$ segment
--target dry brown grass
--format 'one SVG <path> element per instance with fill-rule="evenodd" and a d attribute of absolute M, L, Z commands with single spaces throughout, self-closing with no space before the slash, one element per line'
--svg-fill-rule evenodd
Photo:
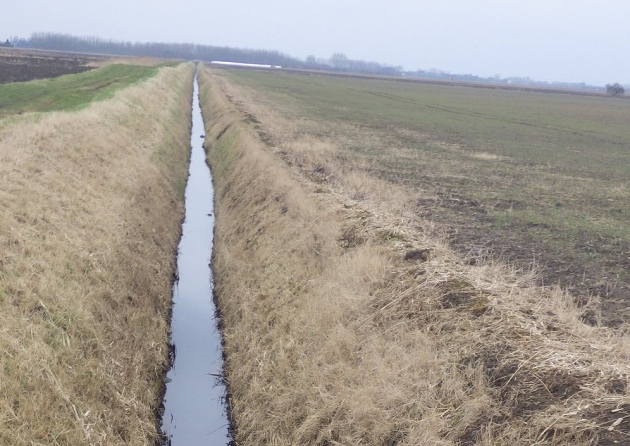
<path fill-rule="evenodd" d="M 187 174 L 193 65 L 165 68 L 147 81 L 116 93 L 114 98 L 76 112 L 23 115 L 0 127 L 0 444 L 94 444 L 152 444 L 157 437 L 156 412 L 161 402 L 162 378 L 167 358 L 168 320 L 174 259 L 182 215 L 183 185 Z"/>
<path fill-rule="evenodd" d="M 109 65 L 118 64 L 141 66 L 156 66 L 164 64 L 166 60 L 161 58 L 146 56 L 104 56 L 103 58 L 94 60 L 89 63 L 89 66 L 97 67 L 101 67 Z"/>
<path fill-rule="evenodd" d="M 321 138 L 314 122 L 292 120 L 277 112 L 266 98 L 208 69 L 200 77 L 209 153 L 216 184 L 215 279 L 224 328 L 227 376 L 238 445 L 270 444 L 478 445 L 547 445 L 626 444 L 630 441 L 630 400 L 628 389 L 630 339 L 625 328 L 614 330 L 581 322 L 597 320 L 597 301 L 579 304 L 559 289 L 535 287 L 535 269 L 524 272 L 491 260 L 471 266 L 445 245 L 439 229 L 406 209 L 420 193 L 374 179 L 361 168 L 363 161 L 342 156 L 336 147 L 353 134 L 335 134 L 337 140 Z M 413 260 L 404 257 L 413 250 L 424 250 Z"/>

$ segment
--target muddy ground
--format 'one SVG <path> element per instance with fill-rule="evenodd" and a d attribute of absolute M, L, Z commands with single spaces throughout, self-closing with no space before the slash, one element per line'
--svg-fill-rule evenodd
<path fill-rule="evenodd" d="M 95 68 L 89 65 L 95 59 L 86 56 L 63 53 L 53 53 L 26 51 L 18 49 L 2 48 L 0 51 L 0 83 L 23 82 L 37 79 L 52 78 L 68 74 L 81 73 Z"/>
<path fill-rule="evenodd" d="M 291 118 L 301 131 L 340 148 L 338 163 L 351 167 L 357 163 L 371 175 L 417 192 L 415 210 L 422 219 L 435 222 L 447 235 L 449 242 L 472 263 L 495 257 L 526 270 L 535 267 L 540 285 L 563 287 L 575 295 L 580 304 L 593 297 L 601 302 L 601 314 L 587 314 L 584 322 L 617 327 L 630 317 L 630 217 L 628 206 L 627 106 L 625 100 L 603 97 L 456 86 L 321 76 L 308 77 L 285 73 L 232 70 L 233 76 L 253 85 L 269 97 L 273 108 L 286 108 L 288 116 L 302 115 L 314 123 L 308 124 Z"/>
<path fill-rule="evenodd" d="M 581 303 L 594 296 L 601 299 L 601 322 L 608 326 L 617 327 L 630 317 L 630 241 L 611 240 L 602 235 L 580 234 L 569 249 L 561 251 L 555 249 L 540 236 L 535 225 L 514 221 L 504 226 L 497 226 L 493 217 L 488 215 L 489 204 L 462 196 L 449 196 L 433 200 L 419 200 L 417 210 L 424 218 L 438 222 L 446 227 L 450 244 L 472 264 L 491 258 L 498 258 L 526 269 L 535 266 L 539 272 L 538 281 L 540 285 L 558 284 L 572 292 Z M 597 322 L 597 315 L 588 313 L 583 321 L 594 326 Z M 580 255 L 584 252 L 596 253 L 598 260 L 587 261 Z M 549 232 L 549 239 L 563 237 L 551 228 L 542 228 Z"/>

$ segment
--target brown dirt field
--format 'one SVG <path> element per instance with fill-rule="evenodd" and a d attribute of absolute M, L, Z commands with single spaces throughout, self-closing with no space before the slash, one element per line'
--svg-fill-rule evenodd
<path fill-rule="evenodd" d="M 557 284 L 576 296 L 579 301 L 585 301 L 594 296 L 601 296 L 602 323 L 612 327 L 619 327 L 630 319 L 630 284 L 625 277 L 615 280 L 615 271 L 630 271 L 630 241 L 620 242 L 601 236 L 593 238 L 587 234 L 580 234 L 574 238 L 574 245 L 580 250 L 596 250 L 607 257 L 607 263 L 592 262 L 587 265 L 572 252 L 556 250 L 532 237 L 529 233 L 533 228 L 514 223 L 499 229 L 492 224 L 492 218 L 486 217 L 482 204 L 463 199 L 455 200 L 443 200 L 419 201 L 417 212 L 425 218 L 439 222 L 446 228 L 450 244 L 472 264 L 491 258 L 498 258 L 522 267 L 531 266 L 533 260 L 538 273 L 537 283 L 542 286 L 552 284 Z M 590 324 L 596 323 L 593 315 L 584 315 Z"/>
<path fill-rule="evenodd" d="M 37 51 L 33 51 L 11 48 L 0 48 L 0 83 L 21 82 L 39 79 L 58 77 L 67 74 L 80 73 L 94 69 L 93 63 L 103 60 L 105 57 L 74 55 L 66 53 L 60 53 Z"/>
<path fill-rule="evenodd" d="M 602 323 L 612 327 L 619 327 L 630 319 L 630 241 L 614 239 L 600 234 L 579 233 L 572 236 L 571 249 L 560 249 L 544 242 L 532 235 L 540 228 L 553 232 L 552 228 L 534 224 L 512 221 L 502 226 L 497 226 L 489 211 L 503 210 L 507 213 L 527 204 L 522 202 L 494 199 L 483 202 L 467 196 L 465 192 L 460 195 L 451 191 L 465 191 L 467 185 L 449 183 L 458 179 L 442 178 L 438 179 L 434 176 L 414 175 L 408 178 L 404 177 L 399 172 L 370 168 L 372 174 L 394 184 L 406 184 L 422 190 L 442 189 L 434 197 L 416 199 L 416 212 L 422 218 L 433 221 L 443 227 L 450 244 L 471 264 L 482 263 L 491 258 L 514 264 L 521 268 L 530 268 L 534 265 L 538 275 L 537 284 L 541 286 L 557 284 L 577 297 L 578 302 L 584 302 L 595 296 L 601 297 Z M 585 252 L 595 252 L 606 261 L 595 260 L 587 262 L 579 255 Z M 492 187 L 492 178 L 486 184 L 482 178 L 475 182 L 474 188 Z M 591 323 L 596 323 L 592 315 L 587 317 Z M 563 234 L 555 234 L 559 239 Z"/>

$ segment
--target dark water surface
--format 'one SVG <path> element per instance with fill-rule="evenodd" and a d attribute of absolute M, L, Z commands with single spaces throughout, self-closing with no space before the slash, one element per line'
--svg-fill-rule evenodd
<path fill-rule="evenodd" d="M 178 250 L 178 267 L 179 281 L 174 284 L 173 291 L 172 343 L 175 347 L 175 359 L 173 368 L 168 372 L 164 403 L 165 409 L 162 429 L 169 438 L 172 446 L 224 445 L 229 444 L 228 423 L 224 401 L 226 390 L 220 378 L 223 367 L 220 336 L 215 318 L 215 307 L 212 296 L 213 279 L 210 264 L 213 239 L 214 217 L 213 197 L 214 193 L 210 171 L 206 164 L 202 137 L 204 129 L 198 98 L 198 85 L 195 79 L 192 115 L 193 121 L 191 141 L 192 149 L 190 169 L 185 195 L 186 210 L 182 236 Z"/>

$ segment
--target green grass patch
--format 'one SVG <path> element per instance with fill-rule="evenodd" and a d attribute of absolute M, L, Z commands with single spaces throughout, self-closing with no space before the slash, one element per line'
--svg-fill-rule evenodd
<path fill-rule="evenodd" d="M 117 65 L 109 65 L 102 68 L 83 73 L 67 75 L 56 78 L 19 83 L 13 83 L 0 85 L 0 118 L 17 113 L 30 112 L 42 112 L 78 109 L 94 101 L 100 101 L 111 97 L 115 91 L 150 77 L 157 73 L 159 67 L 151 66 Z"/>

